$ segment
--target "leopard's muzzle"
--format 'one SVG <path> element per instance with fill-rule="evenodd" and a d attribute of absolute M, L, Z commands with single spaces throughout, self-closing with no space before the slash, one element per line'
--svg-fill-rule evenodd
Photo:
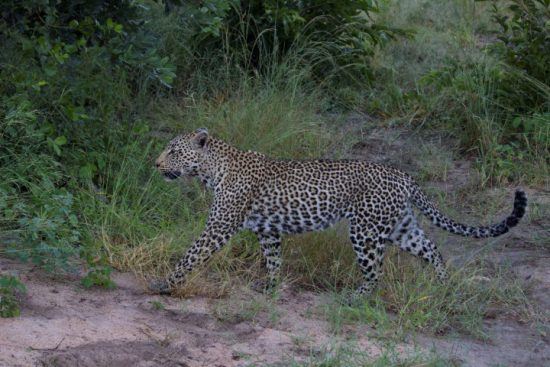
<path fill-rule="evenodd" d="M 162 173 L 164 178 L 167 180 L 174 180 L 181 176 L 181 171 L 163 171 Z"/>

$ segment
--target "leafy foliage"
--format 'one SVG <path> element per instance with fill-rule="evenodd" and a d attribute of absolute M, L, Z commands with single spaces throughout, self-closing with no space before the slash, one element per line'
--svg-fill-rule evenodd
<path fill-rule="evenodd" d="M 54 76 L 56 67 L 60 64 L 65 66 L 65 71 L 76 72 L 85 58 L 96 57 L 104 62 L 109 61 L 113 69 L 139 70 L 147 73 L 147 77 L 157 80 L 168 86 L 174 75 L 167 58 L 161 58 L 156 52 L 155 43 L 159 40 L 144 26 L 147 19 L 144 15 L 149 9 L 135 1 L 123 0 L 110 1 L 94 0 L 60 1 L 52 2 L 40 0 L 30 0 L 28 1 L 4 1 L 0 6 L 0 13 L 5 27 L 17 30 L 6 34 L 11 35 L 20 35 L 19 42 L 27 52 L 26 56 L 40 60 L 42 66 L 49 76 Z"/>
<path fill-rule="evenodd" d="M 309 53 L 308 62 L 318 62 L 320 71 L 325 71 L 335 63 L 339 66 L 351 67 L 362 73 L 369 73 L 369 60 L 377 46 L 381 45 L 398 35 L 406 35 L 405 31 L 384 26 L 374 21 L 373 14 L 378 12 L 380 8 L 378 0 L 311 0 L 303 1 L 287 0 L 283 1 L 275 0 L 262 1 L 254 0 L 205 0 L 194 4 L 185 9 L 190 21 L 197 29 L 193 38 L 198 46 L 198 50 L 228 48 L 231 53 L 236 52 L 245 56 L 243 62 L 245 67 L 260 70 L 271 63 L 267 60 L 283 58 L 291 49 L 307 46 L 323 48 L 331 55 L 326 59 L 310 59 L 315 53 Z"/>
<path fill-rule="evenodd" d="M 550 85 L 550 71 L 547 66 L 550 62 L 550 55 L 548 51 L 550 47 L 550 1 L 546 0 L 508 0 L 505 14 L 494 2 L 493 7 L 493 17 L 500 27 L 501 31 L 499 36 L 501 51 L 507 63 L 524 71 L 532 77 Z"/>
<path fill-rule="evenodd" d="M 500 42 L 496 45 L 495 50 L 507 64 L 524 75 L 514 75 L 518 73 L 513 71 L 506 82 L 501 85 L 502 90 L 508 85 L 505 92 L 510 95 L 510 101 L 517 111 L 524 112 L 532 109 L 539 110 L 550 108 L 550 71 L 547 66 L 550 62 L 550 4 L 549 0 L 515 0 L 506 2 L 507 5 L 504 10 L 499 8 L 497 3 L 493 1 L 493 18 L 500 27 L 498 38 Z"/>
<path fill-rule="evenodd" d="M 20 315 L 18 296 L 18 293 L 26 293 L 26 287 L 21 283 L 19 279 L 13 276 L 2 275 L 0 278 L 0 317 L 6 318 L 11 317 L 16 317 Z"/>
<path fill-rule="evenodd" d="M 90 288 L 94 286 L 97 286 L 108 289 L 112 289 L 116 287 L 116 284 L 110 279 L 110 275 L 113 270 L 109 267 L 94 267 L 81 281 L 82 285 L 86 288 Z"/>
<path fill-rule="evenodd" d="M 10 1 L 2 3 L 1 40 L 7 45 L 23 51 L 4 61 L 15 75 L 6 79 L 12 82 L 4 87 L 10 92 L 31 92 L 48 104 L 48 109 L 55 109 L 66 122 L 84 122 L 109 117 L 108 107 L 112 109 L 115 103 L 105 104 L 106 100 L 118 101 L 138 86 L 142 87 L 153 81 L 169 86 L 175 75 L 168 58 L 160 56 L 156 51 L 157 38 L 143 26 L 146 8 L 137 6 L 135 2 L 122 0 L 113 2 L 93 1 L 73 1 L 45 2 L 37 0 L 24 2 Z M 132 83 L 122 89 L 113 82 L 108 83 L 113 75 Z M 18 65 L 16 61 L 25 61 L 24 65 Z"/>
<path fill-rule="evenodd" d="M 133 128 L 131 118 L 119 118 L 120 114 L 129 110 L 130 100 L 152 89 L 161 91 L 170 86 L 175 74 L 169 58 L 159 53 L 157 35 L 145 26 L 149 9 L 135 1 L 55 1 L 30 0 L 25 2 L 9 1 L 0 3 L 0 42 L 2 49 L 0 57 L 0 128 L 0 209 L 0 226 L 13 239 L 5 250 L 9 254 L 33 262 L 50 270 L 72 270 L 71 262 L 79 255 L 92 266 L 89 279 L 93 284 L 110 285 L 103 278 L 109 278 L 102 255 L 89 253 L 100 249 L 88 246 L 92 237 L 80 214 L 80 192 L 95 187 L 94 181 L 105 167 L 106 153 L 110 146 L 122 147 L 124 134 Z"/>
<path fill-rule="evenodd" d="M 5 117 L 0 121 L 0 134 L 2 145 L 0 152 L 0 164 L 3 168 L 0 176 L 2 180 L 0 184 L 0 223 L 6 229 L 12 229 L 18 236 L 19 242 L 8 246 L 7 253 L 25 260 L 30 259 L 36 264 L 42 265 L 51 270 L 59 268 L 67 269 L 68 258 L 76 253 L 74 245 L 79 242 L 78 218 L 73 211 L 73 196 L 63 185 L 63 172 L 56 156 L 60 154 L 65 141 L 65 137 L 50 138 L 52 126 L 37 124 L 36 112 L 31 110 L 29 101 L 22 101 L 14 106 L 4 106 Z"/>

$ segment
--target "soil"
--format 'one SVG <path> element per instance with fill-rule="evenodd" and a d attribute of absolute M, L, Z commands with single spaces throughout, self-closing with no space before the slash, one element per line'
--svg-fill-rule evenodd
<path fill-rule="evenodd" d="M 118 287 L 114 290 L 83 290 L 77 279 L 60 280 L 33 268 L 10 260 L 0 259 L 0 269 L 18 274 L 27 287 L 28 296 L 24 300 L 20 318 L 0 319 L 0 349 L 0 365 L 5 366 L 240 366 L 256 363 L 275 363 L 294 358 L 308 358 L 313 349 L 322 352 L 322 347 L 332 341 L 327 322 L 309 317 L 323 300 L 322 295 L 285 289 L 276 307 L 280 316 L 276 322 L 270 321 L 268 314 L 255 316 L 253 321 L 235 318 L 220 320 L 213 311 L 220 300 L 201 298 L 184 300 L 147 294 L 143 285 L 130 273 L 114 273 L 114 280 Z M 374 342 L 365 341 L 365 345 L 375 356 L 381 352 Z M 243 296 L 250 296 L 249 291 L 243 289 Z"/>
<path fill-rule="evenodd" d="M 384 343 L 372 337 L 368 325 L 350 325 L 337 335 L 331 333 L 329 322 L 316 311 L 328 302 L 327 295 L 284 287 L 280 298 L 270 306 L 259 311 L 252 317 L 226 317 L 217 310 L 224 305 L 229 313 L 238 302 L 198 297 L 185 299 L 147 294 L 144 284 L 131 274 L 115 272 L 113 278 L 118 287 L 114 290 L 84 289 L 80 284 L 79 277 L 57 277 L 25 264 L 0 257 L 0 273 L 18 274 L 27 287 L 27 295 L 22 298 L 21 317 L 0 320 L 0 366 L 211 366 L 288 365 L 289 361 L 305 361 L 328 352 L 331 347 L 353 336 L 356 346 L 373 358 L 383 353 Z M 413 334 L 398 346 L 399 353 L 405 354 L 420 349 L 428 353 L 433 350 L 459 365 L 472 366 L 550 366 L 549 325 L 502 316 L 497 311 L 484 322 L 489 339 L 482 341 L 451 332 L 440 336 Z M 532 221 L 521 231 L 516 231 L 506 237 L 492 258 L 495 263 L 507 262 L 518 276 L 529 280 L 528 295 L 537 307 L 545 312 L 550 309 L 550 246 L 530 243 L 530 237 L 521 233 L 537 232 L 548 236 L 548 218 Z M 411 173 L 419 169 L 422 162 L 413 158 L 420 140 L 406 131 L 390 130 L 376 133 L 354 132 L 359 138 L 345 155 L 351 158 L 362 158 L 395 165 Z M 472 184 L 475 179 L 468 161 L 454 160 L 451 164 L 444 180 L 435 180 L 426 184 L 451 193 Z M 459 264 L 462 257 L 476 250 L 471 243 L 449 237 L 442 251 L 454 264 Z M 529 198 L 548 208 L 549 196 L 547 191 L 530 189 Z M 244 300 L 254 297 L 265 301 L 265 297 L 242 288 L 233 292 Z"/>

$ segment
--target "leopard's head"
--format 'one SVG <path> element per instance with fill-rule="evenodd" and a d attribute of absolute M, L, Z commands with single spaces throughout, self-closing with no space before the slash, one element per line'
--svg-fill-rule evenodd
<path fill-rule="evenodd" d="M 207 150 L 209 136 L 207 128 L 199 128 L 193 133 L 180 135 L 170 141 L 165 149 L 157 159 L 155 163 L 157 168 L 167 181 L 171 181 L 176 179 L 181 176 L 196 176 L 200 174 L 201 170 L 201 165 L 204 161 Z"/>

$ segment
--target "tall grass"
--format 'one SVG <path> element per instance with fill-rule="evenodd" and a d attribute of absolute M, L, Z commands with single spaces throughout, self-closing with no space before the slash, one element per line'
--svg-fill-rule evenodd
<path fill-rule="evenodd" d="M 426 74 L 420 79 L 421 85 L 426 87 L 425 93 L 433 93 L 427 104 L 429 113 L 426 117 L 431 126 L 448 126 L 460 142 L 464 150 L 477 153 L 479 170 L 482 184 L 505 183 L 512 180 L 538 185 L 548 184 L 548 173 L 547 154 L 550 148 L 548 115 L 544 113 L 516 117 L 511 121 L 512 107 L 506 105 L 508 98 L 502 86 L 503 80 L 516 81 L 531 86 L 532 90 L 550 96 L 550 89 L 543 84 L 489 57 L 482 57 L 462 66 L 452 63 L 447 66 Z M 519 127 L 523 123 L 525 128 Z"/>
<path fill-rule="evenodd" d="M 249 84 L 245 81 L 237 90 L 225 95 L 220 95 L 213 99 L 202 97 L 195 98 L 191 97 L 184 99 L 181 104 L 169 101 L 161 106 L 156 117 L 161 128 L 169 124 L 173 131 L 188 131 L 201 126 L 208 127 L 214 135 L 244 150 L 251 149 L 280 158 L 308 158 L 318 156 L 322 153 L 328 136 L 322 126 L 323 118 L 316 113 L 324 106 L 321 95 L 303 93 L 293 88 L 280 88 L 273 86 L 258 85 L 253 81 Z"/>
<path fill-rule="evenodd" d="M 334 303 L 327 306 L 324 311 L 335 332 L 339 332 L 344 324 L 361 322 L 374 326 L 379 337 L 395 337 L 400 338 L 408 332 L 421 330 L 430 333 L 441 334 L 453 330 L 483 339 L 488 337 L 483 331 L 483 318 L 494 316 L 494 312 L 503 312 L 523 321 L 534 320 L 536 316 L 525 294 L 525 284 L 509 274 L 509 270 L 501 266 L 484 266 L 483 255 L 478 254 L 459 267 L 450 267 L 449 280 L 442 282 L 437 280 L 433 271 L 420 260 L 406 254 L 399 253 L 397 249 L 390 248 L 384 263 L 384 275 L 377 290 L 370 299 L 352 307 L 345 306 L 345 293 L 339 291 L 335 293 Z"/>
<path fill-rule="evenodd" d="M 324 102 L 321 95 L 310 90 L 305 94 L 300 85 L 291 83 L 286 85 L 276 80 L 268 80 L 242 75 L 235 89 L 215 95 L 177 96 L 160 99 L 150 106 L 150 111 L 146 118 L 154 128 L 147 138 L 130 137 L 126 146 L 110 154 L 99 183 L 105 200 L 99 200 L 97 192 L 86 190 L 81 195 L 84 217 L 93 233 L 92 237 L 96 245 L 105 250 L 110 263 L 121 270 L 130 270 L 145 277 L 163 275 L 172 270 L 172 265 L 185 251 L 202 229 L 210 200 L 209 193 L 192 180 L 186 180 L 178 184 L 164 182 L 152 166 L 154 160 L 168 140 L 183 132 L 192 131 L 198 127 L 207 127 L 215 137 L 221 138 L 241 149 L 258 151 L 275 157 L 301 159 L 322 156 L 329 137 L 322 126 L 323 120 L 318 113 Z M 217 294 L 216 287 L 221 290 L 228 278 L 228 271 L 237 272 L 259 262 L 259 253 L 255 237 L 244 234 L 232 241 L 234 249 L 223 251 L 209 267 L 212 281 L 209 288 L 189 285 L 188 289 L 203 288 L 210 294 Z M 239 251 L 249 253 L 242 264 L 236 255 Z M 228 82 L 209 80 L 211 84 Z M 196 279 L 208 281 L 208 276 Z"/>
<path fill-rule="evenodd" d="M 398 123 L 416 127 L 443 130 L 461 142 L 462 152 L 477 157 L 477 168 L 481 175 L 483 185 L 503 184 L 510 182 L 523 182 L 538 186 L 548 186 L 549 122 L 547 104 L 542 111 L 525 111 L 519 103 L 523 100 L 529 100 L 530 94 L 548 100 L 550 96 L 550 87 L 505 64 L 491 52 L 497 37 L 496 25 L 491 19 L 489 3 L 455 0 L 432 2 L 412 0 L 395 3 L 388 7 L 383 17 L 392 25 L 409 28 L 416 32 L 413 39 L 396 42 L 377 53 L 374 63 L 377 76 L 364 105 L 368 112 L 381 115 L 389 124 Z"/>

